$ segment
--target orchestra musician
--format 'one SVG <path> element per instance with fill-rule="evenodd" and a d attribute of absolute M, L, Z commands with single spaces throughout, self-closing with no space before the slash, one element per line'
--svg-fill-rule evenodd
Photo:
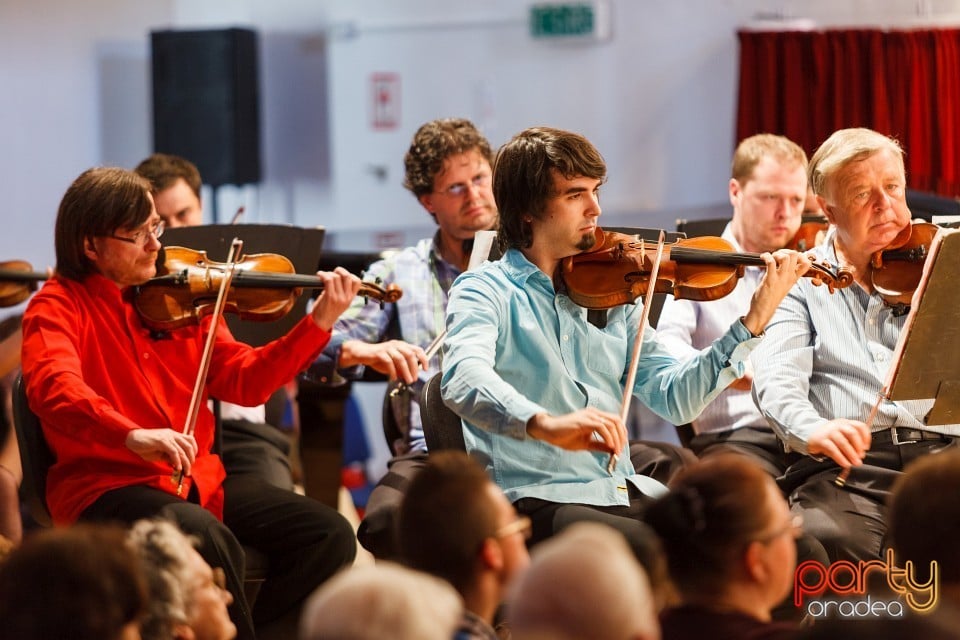
<path fill-rule="evenodd" d="M 246 407 L 222 401 L 220 407 L 222 446 L 220 454 L 225 468 L 229 474 L 254 474 L 283 489 L 293 490 L 294 483 L 290 459 L 291 444 L 289 438 L 278 427 L 267 422 L 265 405 Z M 202 225 L 203 211 L 201 200 L 202 181 L 198 168 L 187 159 L 170 154 L 154 153 L 139 163 L 133 171 L 148 179 L 152 185 L 155 208 L 167 228 Z"/>
<path fill-rule="evenodd" d="M 600 187 L 606 176 L 606 163 L 593 145 L 579 134 L 540 126 L 521 132 L 499 150 L 493 173 L 493 189 L 501 217 L 499 236 L 504 257 L 461 275 L 450 292 L 441 389 L 446 404 L 462 417 L 466 448 L 481 461 L 521 514 L 532 518 L 534 543 L 576 520 L 600 520 L 622 531 L 641 560 L 655 549 L 654 535 L 640 520 L 645 505 L 666 488 L 649 477 L 637 475 L 628 454 L 626 428 L 619 412 L 643 305 L 622 304 L 607 310 L 606 323 L 588 324 L 586 309 L 575 305 L 565 291 L 561 270 L 563 259 L 588 251 L 596 242 Z M 678 423 L 690 420 L 731 381 L 743 375 L 746 357 L 761 340 L 765 325 L 786 292 L 811 265 L 808 258 L 791 250 L 762 255 L 768 269 L 743 317 L 735 320 L 724 335 L 691 360 L 676 358 L 659 340 L 652 329 L 645 327 L 635 385 L 627 390 L 664 418 Z"/>
<path fill-rule="evenodd" d="M 442 118 L 422 124 L 415 133 L 404 158 L 405 174 L 404 184 L 437 225 L 435 234 L 370 265 L 365 274 L 384 284 L 398 284 L 406 294 L 398 303 L 380 307 L 355 302 L 337 321 L 331 341 L 310 371 L 312 377 L 329 384 L 340 378 L 359 379 L 366 366 L 404 384 L 406 391 L 388 397 L 392 414 L 403 439 L 390 445 L 397 453 L 389 462 L 389 470 L 372 491 L 357 534 L 359 542 L 378 559 L 395 559 L 398 553 L 394 533 L 396 514 L 406 486 L 426 463 L 427 449 L 420 418 L 419 397 L 423 383 L 440 370 L 440 354 L 428 356 L 425 351 L 442 332 L 449 289 L 456 277 L 467 268 L 475 233 L 496 227 L 498 216 L 491 188 L 493 153 L 489 143 L 472 122 L 461 118 Z"/>
<path fill-rule="evenodd" d="M 785 137 L 771 134 L 757 134 L 741 141 L 733 156 L 728 191 L 734 214 L 721 235 L 738 251 L 759 253 L 775 251 L 786 246 L 798 231 L 807 196 L 806 155 L 802 148 Z M 692 423 L 695 434 L 687 445 L 699 456 L 714 452 L 726 451 L 745 455 L 774 477 L 781 475 L 787 467 L 783 446 L 757 409 L 750 395 L 753 373 L 748 363 L 745 373 L 717 396 Z M 657 336 L 679 356 L 688 357 L 709 346 L 747 309 L 762 274 L 760 267 L 747 267 L 733 292 L 718 300 L 700 301 L 667 297 L 657 325 Z"/>
<path fill-rule="evenodd" d="M 23 318 L 23 374 L 30 408 L 36 413 L 56 459 L 47 478 L 47 502 L 55 522 L 62 525 L 79 520 L 116 520 L 125 522 L 160 515 L 173 519 L 183 531 L 200 539 L 200 552 L 211 566 L 224 568 L 233 603 L 229 610 L 241 638 L 254 638 L 254 626 L 297 617 L 300 602 L 319 584 L 353 559 L 357 548 L 350 524 L 333 510 L 309 498 L 268 485 L 257 477 L 227 477 L 219 458 L 211 452 L 214 424 L 206 403 L 208 394 L 241 404 L 255 405 L 310 364 L 328 342 L 332 325 L 360 289 L 360 280 L 343 269 L 317 275 L 325 287 L 312 311 L 282 338 L 257 349 L 234 340 L 222 319 L 215 325 L 215 340 L 193 436 L 183 431 L 211 317 L 195 325 L 167 331 L 150 330 L 143 324 L 132 302 L 136 287 L 155 275 L 163 224 L 154 207 L 150 182 L 133 172 L 117 168 L 93 168 L 82 173 L 67 190 L 60 204 L 55 226 L 56 274 L 32 298 Z M 246 557 L 241 545 L 252 546 L 268 557 L 270 569 L 252 611 L 242 589 Z M 180 487 L 175 472 L 183 473 Z"/>
<path fill-rule="evenodd" d="M 823 243 L 814 250 L 816 257 L 854 269 L 855 284 L 832 295 L 803 281 L 788 294 L 767 329 L 767 338 L 752 356 L 756 370 L 753 391 L 759 407 L 788 449 L 804 455 L 789 467 L 782 481 L 794 512 L 803 516 L 805 531 L 820 540 L 831 560 L 859 561 L 879 558 L 886 525 L 886 503 L 893 483 L 907 464 L 917 457 L 953 448 L 960 426 L 925 426 L 922 418 L 933 404 L 930 400 L 892 401 L 879 398 L 905 318 L 902 308 L 888 306 L 870 282 L 870 256 L 888 246 L 912 221 L 906 201 L 903 152 L 897 141 L 869 129 L 853 128 L 834 132 L 813 155 L 808 170 L 809 180 L 832 227 Z M 871 425 L 867 424 L 873 406 L 877 408 Z M 842 468 L 846 483 L 836 481 Z"/>

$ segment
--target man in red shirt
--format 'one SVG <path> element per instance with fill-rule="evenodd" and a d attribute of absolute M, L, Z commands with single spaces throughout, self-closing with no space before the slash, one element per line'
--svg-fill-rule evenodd
<path fill-rule="evenodd" d="M 95 168 L 82 173 L 68 189 L 60 204 L 55 231 L 57 266 L 55 276 L 34 296 L 24 316 L 23 372 L 30 408 L 39 416 L 46 439 L 57 458 L 47 477 L 47 502 L 55 522 L 66 525 L 79 519 L 132 521 L 158 515 L 174 519 L 184 531 L 201 539 L 200 552 L 211 566 L 224 568 L 234 601 L 230 611 L 241 638 L 254 638 L 254 626 L 296 614 L 301 601 L 320 583 L 354 558 L 356 546 L 352 528 L 338 513 L 315 501 L 246 476 L 227 477 L 219 457 L 211 452 L 215 420 L 206 406 L 208 394 L 243 405 L 262 404 L 271 393 L 308 366 L 327 344 L 333 324 L 359 291 L 360 280 L 343 269 L 318 274 L 326 286 L 315 307 L 287 335 L 258 349 L 236 341 L 221 318 L 193 436 L 182 433 L 211 319 L 192 326 L 166 331 L 147 328 L 134 306 L 137 286 L 154 277 L 163 225 L 154 205 L 149 182 L 132 172 L 114 168 Z M 269 558 L 270 573 L 251 612 L 242 589 L 245 559 L 241 544 L 256 548 Z M 174 474 L 184 472 L 180 491 Z"/>

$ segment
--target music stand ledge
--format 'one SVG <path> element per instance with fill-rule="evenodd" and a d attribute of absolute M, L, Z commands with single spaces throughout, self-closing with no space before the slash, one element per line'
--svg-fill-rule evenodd
<path fill-rule="evenodd" d="M 956 304 L 957 279 L 960 274 L 960 230 L 941 228 L 931 244 L 922 279 L 914 295 L 908 317 L 900 336 L 886 386 L 889 400 L 903 400 L 934 399 L 933 407 L 924 418 L 924 423 L 931 426 L 960 423 L 960 305 Z"/>

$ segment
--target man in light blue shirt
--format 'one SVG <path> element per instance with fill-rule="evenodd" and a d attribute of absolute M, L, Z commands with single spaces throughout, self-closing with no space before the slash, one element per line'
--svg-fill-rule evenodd
<path fill-rule="evenodd" d="M 520 133 L 499 150 L 494 170 L 494 193 L 501 216 L 499 237 L 506 254 L 498 261 L 461 275 L 452 289 L 448 308 L 442 388 L 443 400 L 462 417 L 466 448 L 483 463 L 519 512 L 532 517 L 534 541 L 545 538 L 572 521 L 590 519 L 608 522 L 626 535 L 636 551 L 649 544 L 650 533 L 639 519 L 650 496 L 664 492 L 663 485 L 636 473 L 628 454 L 626 428 L 619 414 L 635 337 L 640 333 L 641 305 L 626 305 L 610 308 L 602 327 L 587 322 L 587 310 L 574 303 L 567 294 L 561 272 L 563 259 L 589 250 L 603 240 L 597 225 L 600 186 L 606 177 L 606 164 L 591 143 L 577 134 L 549 128 L 533 128 Z M 651 328 L 643 328 L 642 351 L 632 393 L 662 417 L 678 424 L 693 419 L 718 392 L 743 374 L 745 361 L 783 296 L 810 265 L 808 258 L 789 250 L 763 256 L 768 269 L 747 311 L 723 336 L 694 358 L 679 360 L 660 344 Z"/>

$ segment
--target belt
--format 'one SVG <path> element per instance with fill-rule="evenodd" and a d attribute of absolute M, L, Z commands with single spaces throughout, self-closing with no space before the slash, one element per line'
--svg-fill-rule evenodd
<path fill-rule="evenodd" d="M 895 445 L 908 444 L 914 443 L 922 441 L 935 440 L 947 442 L 953 440 L 952 436 L 914 428 L 895 427 L 872 433 L 872 441 L 875 443 L 891 443 Z"/>

